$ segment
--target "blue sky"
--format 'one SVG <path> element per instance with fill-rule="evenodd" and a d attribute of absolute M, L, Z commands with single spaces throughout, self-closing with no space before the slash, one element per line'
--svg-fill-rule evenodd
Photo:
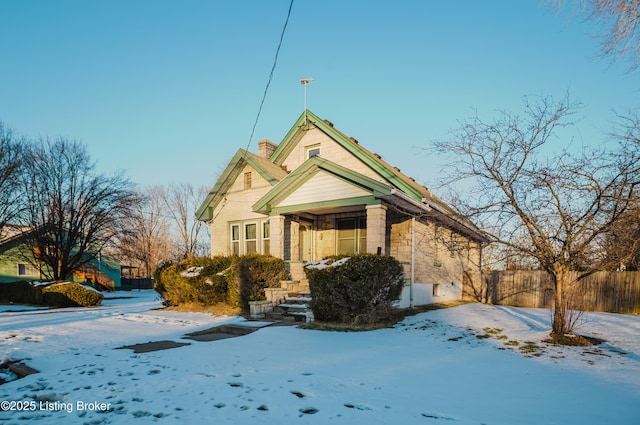
<path fill-rule="evenodd" d="M 523 95 L 540 95 L 561 98 L 566 92 L 584 104 L 578 126 L 557 143 L 561 146 L 572 137 L 584 144 L 602 143 L 614 117 L 613 110 L 623 113 L 640 105 L 640 74 L 625 74 L 626 66 L 598 58 L 598 40 L 593 36 L 603 30 L 592 23 L 560 15 L 540 1 L 489 0 L 485 1 L 295 0 L 273 80 L 249 150 L 257 151 L 257 141 L 265 137 L 279 143 L 303 110 L 302 76 L 316 79 L 308 88 L 308 108 L 428 187 L 433 187 L 443 162 L 421 151 L 432 139 L 441 138 L 476 111 L 488 119 L 498 110 L 521 111 Z M 211 186 L 238 148 L 246 147 L 268 77 L 290 0 L 243 0 L 231 1 L 167 0 L 103 1 L 65 0 L 1 0 L 0 5 L 0 121 L 29 137 L 63 136 L 84 141 L 102 173 L 122 169 L 138 185 L 184 182 Z"/>

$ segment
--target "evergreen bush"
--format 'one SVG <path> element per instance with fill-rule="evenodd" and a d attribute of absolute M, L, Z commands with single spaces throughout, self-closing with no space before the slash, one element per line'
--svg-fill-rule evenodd
<path fill-rule="evenodd" d="M 27 281 L 15 281 L 17 282 L 4 283 L 0 283 L 0 302 L 4 302 L 22 304 L 41 305 L 43 300 L 41 288 L 33 285 Z"/>
<path fill-rule="evenodd" d="M 254 254 L 244 256 L 220 257 L 210 258 L 206 257 L 194 258 L 171 264 L 164 264 L 154 273 L 155 281 L 155 289 L 163 296 L 166 305 L 178 305 L 186 303 L 193 303 L 208 306 L 223 302 L 233 307 L 241 307 L 244 313 L 249 313 L 249 302 L 264 299 L 264 289 L 268 287 L 280 287 L 280 281 L 288 278 L 284 260 L 269 256 Z"/>
<path fill-rule="evenodd" d="M 225 276 L 218 275 L 230 266 L 232 261 L 231 257 L 215 256 L 217 257 L 202 257 L 192 258 L 176 263 L 163 263 L 154 273 L 155 290 L 162 295 L 167 305 L 177 305 L 187 303 L 194 303 L 204 305 L 212 305 L 222 302 L 227 302 L 228 292 Z"/>
<path fill-rule="evenodd" d="M 100 305 L 103 299 L 103 295 L 96 291 L 85 287 L 77 283 L 65 282 L 53 284 L 42 288 L 42 293 L 44 304 L 56 307 L 90 307 Z"/>
<path fill-rule="evenodd" d="M 272 256 L 255 254 L 250 254 L 240 257 L 235 257 L 235 260 L 230 268 L 226 273 L 229 293 L 229 304 L 236 307 L 241 307 L 244 313 L 249 313 L 249 301 L 265 300 L 264 288 L 280 288 L 280 281 L 285 280 L 289 278 L 284 260 Z"/>
<path fill-rule="evenodd" d="M 346 262 L 334 263 L 339 265 L 320 268 L 306 267 L 305 271 L 309 282 L 312 299 L 310 306 L 314 313 L 315 319 L 319 321 L 355 324 L 373 324 L 388 316 L 392 308 L 392 304 L 399 299 L 404 283 L 403 269 L 400 263 L 393 257 L 368 254 L 352 255 Z"/>

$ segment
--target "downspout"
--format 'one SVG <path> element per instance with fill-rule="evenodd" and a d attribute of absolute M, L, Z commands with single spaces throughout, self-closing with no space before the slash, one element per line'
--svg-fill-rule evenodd
<path fill-rule="evenodd" d="M 411 223 L 411 264 L 410 287 L 410 303 L 409 307 L 412 308 L 413 306 L 413 288 L 415 276 L 414 270 L 415 262 L 415 216 L 412 216 Z"/>

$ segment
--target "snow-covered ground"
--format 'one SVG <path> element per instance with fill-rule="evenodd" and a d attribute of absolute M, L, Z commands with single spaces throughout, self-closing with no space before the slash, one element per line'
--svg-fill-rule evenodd
<path fill-rule="evenodd" d="M 153 291 L 111 294 L 100 308 L 84 309 L 27 310 L 7 305 L 0 314 L 0 359 L 21 360 L 41 372 L 0 386 L 0 401 L 14 411 L 0 411 L 0 423 L 21 424 L 27 421 L 42 424 L 309 424 L 510 424 L 640 424 L 640 317 L 597 313 L 588 314 L 579 332 L 608 340 L 605 344 L 591 348 L 549 346 L 541 341 L 548 337 L 550 311 L 472 304 L 424 313 L 408 318 L 394 328 L 360 333 L 326 332 L 290 327 L 265 327 L 242 337 L 206 342 L 181 339 L 184 334 L 225 323 L 243 324 L 241 318 L 155 310 L 161 303 Z M 138 354 L 121 346 L 161 340 L 190 343 L 179 348 Z"/>

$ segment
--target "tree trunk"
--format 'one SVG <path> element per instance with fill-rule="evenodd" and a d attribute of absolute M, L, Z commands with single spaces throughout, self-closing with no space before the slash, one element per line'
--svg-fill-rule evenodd
<path fill-rule="evenodd" d="M 554 288 L 554 308 L 552 329 L 552 333 L 558 335 L 563 335 L 571 332 L 568 326 L 567 314 L 568 312 L 567 298 L 565 293 L 568 286 L 569 272 L 567 267 L 563 265 L 555 265 L 550 272 L 553 280 Z"/>

